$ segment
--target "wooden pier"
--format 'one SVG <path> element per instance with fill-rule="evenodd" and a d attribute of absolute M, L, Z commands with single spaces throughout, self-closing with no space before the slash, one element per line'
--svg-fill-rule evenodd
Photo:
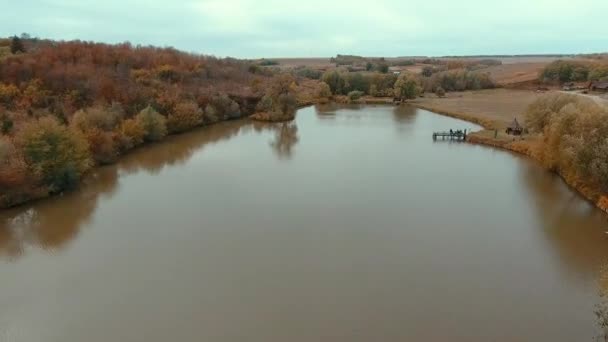
<path fill-rule="evenodd" d="M 466 141 L 467 134 L 467 130 L 461 131 L 463 130 L 449 130 L 451 131 L 438 132 L 434 132 L 433 135 L 433 140 L 438 140 L 436 139 L 440 138 L 443 140 L 459 140 Z"/>

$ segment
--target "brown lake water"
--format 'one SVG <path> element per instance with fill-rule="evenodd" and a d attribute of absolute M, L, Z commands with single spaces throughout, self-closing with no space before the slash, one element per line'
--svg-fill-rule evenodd
<path fill-rule="evenodd" d="M 460 143 L 432 142 L 431 133 L 436 130 L 476 128 L 471 124 L 409 107 L 323 107 L 302 108 L 293 124 L 255 124 L 247 120 L 224 123 L 177 136 L 127 155 L 118 164 L 98 169 L 77 192 L 0 213 L 0 342 L 90 342 L 245 341 L 249 342 L 370 341 L 590 341 L 599 333 L 593 307 L 600 302 L 598 281 L 608 258 L 608 222 L 604 216 L 564 185 L 561 180 L 528 160 L 503 151 Z"/>

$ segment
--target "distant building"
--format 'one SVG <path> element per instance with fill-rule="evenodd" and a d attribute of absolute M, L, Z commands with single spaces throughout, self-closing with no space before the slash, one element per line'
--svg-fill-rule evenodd
<path fill-rule="evenodd" d="M 604 81 L 600 82 L 591 82 L 589 86 L 589 90 L 593 91 L 597 91 L 608 92 L 608 81 Z"/>
<path fill-rule="evenodd" d="M 507 127 L 506 132 L 507 134 L 516 135 L 520 135 L 523 133 L 524 129 L 519 123 L 516 118 L 515 118 L 511 124 Z"/>

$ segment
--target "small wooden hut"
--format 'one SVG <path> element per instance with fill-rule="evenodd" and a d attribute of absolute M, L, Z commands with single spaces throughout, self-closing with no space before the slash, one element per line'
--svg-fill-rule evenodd
<path fill-rule="evenodd" d="M 511 124 L 507 127 L 506 132 L 507 134 L 514 135 L 520 135 L 523 133 L 524 129 L 519 123 L 517 119 L 515 118 Z"/>
<path fill-rule="evenodd" d="M 602 82 L 591 82 L 589 86 L 589 90 L 594 91 L 608 92 L 608 81 L 604 81 Z"/>

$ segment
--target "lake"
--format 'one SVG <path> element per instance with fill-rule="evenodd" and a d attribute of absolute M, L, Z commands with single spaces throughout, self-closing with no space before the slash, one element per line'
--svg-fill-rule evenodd
<path fill-rule="evenodd" d="M 433 130 L 476 129 L 475 125 L 406 106 L 341 106 L 327 105 L 300 109 L 293 124 L 264 124 L 244 120 L 223 123 L 166 139 L 161 143 L 136 150 L 114 165 L 96 169 L 78 191 L 0 213 L 0 342 L 90 342 L 245 341 L 249 342 L 370 341 L 591 341 L 599 332 L 594 311 L 599 302 L 599 283 L 608 260 L 608 224 L 605 215 L 570 190 L 560 179 L 529 160 L 504 151 L 463 143 L 431 140 Z"/>

